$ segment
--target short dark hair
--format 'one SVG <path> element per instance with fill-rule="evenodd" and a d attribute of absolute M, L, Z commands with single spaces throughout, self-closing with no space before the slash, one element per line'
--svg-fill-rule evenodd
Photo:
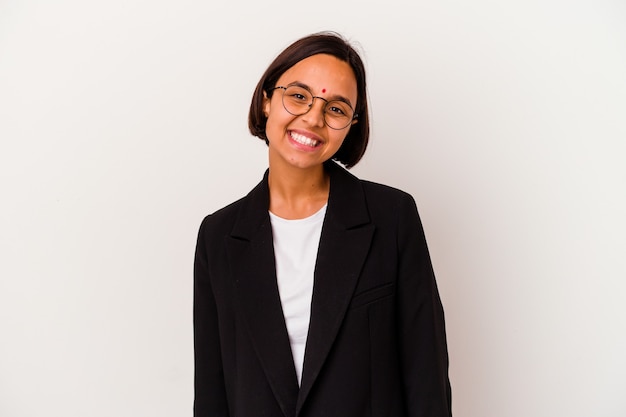
<path fill-rule="evenodd" d="M 264 92 L 270 99 L 276 83 L 283 73 L 302 60 L 317 54 L 325 54 L 333 56 L 349 64 L 353 71 L 357 82 L 357 102 L 355 108 L 358 122 L 352 126 L 342 145 L 332 158 L 340 162 L 349 168 L 359 162 L 365 152 L 369 139 L 369 123 L 365 68 L 361 58 L 354 48 L 340 35 L 334 32 L 320 32 L 302 38 L 293 43 L 277 56 L 264 73 L 257 85 L 252 98 L 248 121 L 249 131 L 255 136 L 268 142 L 266 131 L 267 118 L 263 112 Z"/>

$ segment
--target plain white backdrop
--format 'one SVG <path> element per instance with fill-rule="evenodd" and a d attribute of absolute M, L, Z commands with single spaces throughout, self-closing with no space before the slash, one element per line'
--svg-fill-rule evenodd
<path fill-rule="evenodd" d="M 192 264 L 197 229 L 203 216 L 246 194 L 260 179 L 268 161 L 264 144 L 247 133 L 247 112 L 252 91 L 265 68 L 281 49 L 300 37 L 326 28 L 338 31 L 356 42 L 368 68 L 373 132 L 369 151 L 353 173 L 409 191 L 418 202 L 446 311 L 455 417 L 622 417 L 626 415 L 626 49 L 626 4 L 621 0 L 398 1 L 232 2 L 140 0 L 80 1 L 0 0 L 0 417 L 158 417 L 193 415 Z"/>

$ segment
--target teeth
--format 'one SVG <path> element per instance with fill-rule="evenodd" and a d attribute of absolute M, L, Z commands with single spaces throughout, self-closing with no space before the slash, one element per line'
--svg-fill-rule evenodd
<path fill-rule="evenodd" d="M 293 139 L 297 142 L 304 145 L 314 147 L 318 144 L 318 141 L 297 133 L 291 132 L 290 134 Z"/>

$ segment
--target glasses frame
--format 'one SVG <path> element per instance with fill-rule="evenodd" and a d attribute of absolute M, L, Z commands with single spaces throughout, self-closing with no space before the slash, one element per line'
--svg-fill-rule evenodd
<path fill-rule="evenodd" d="M 283 89 L 283 95 L 281 101 L 285 110 L 290 114 L 296 116 L 300 116 L 308 113 L 312 109 L 315 99 L 321 99 L 327 104 L 334 101 L 339 101 L 346 104 L 353 111 L 353 115 L 349 122 L 344 127 L 338 128 L 329 125 L 326 119 L 326 105 L 324 106 L 323 113 L 323 118 L 325 125 L 334 130 L 342 130 L 350 126 L 354 120 L 358 118 L 358 115 L 355 111 L 350 104 L 342 100 L 328 100 L 322 97 L 318 96 L 314 96 L 312 92 L 307 88 L 297 85 L 290 85 L 288 86 L 276 86 L 270 90 L 273 91 L 279 89 Z M 309 92 L 311 96 L 311 101 L 308 105 L 308 109 L 304 113 L 296 114 L 288 110 L 285 104 L 284 99 L 284 94 L 289 87 L 298 87 L 303 89 Z"/>

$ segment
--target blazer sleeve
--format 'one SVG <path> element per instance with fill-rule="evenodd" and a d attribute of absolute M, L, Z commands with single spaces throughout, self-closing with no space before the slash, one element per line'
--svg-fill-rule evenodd
<path fill-rule="evenodd" d="M 210 237 L 208 233 L 207 226 L 210 217 L 206 217 L 199 230 L 194 263 L 194 292 L 193 311 L 195 371 L 194 380 L 195 395 L 194 400 L 194 417 L 227 417 L 229 413 L 227 403 L 221 352 L 216 303 L 209 275 L 207 241 Z"/>
<path fill-rule="evenodd" d="M 423 230 L 415 202 L 411 196 L 406 194 L 399 207 L 398 226 L 399 268 L 398 285 L 398 326 L 399 348 L 406 403 L 407 415 L 411 417 L 451 417 L 451 391 L 448 373 L 448 356 L 445 331 L 444 315 Z"/>

